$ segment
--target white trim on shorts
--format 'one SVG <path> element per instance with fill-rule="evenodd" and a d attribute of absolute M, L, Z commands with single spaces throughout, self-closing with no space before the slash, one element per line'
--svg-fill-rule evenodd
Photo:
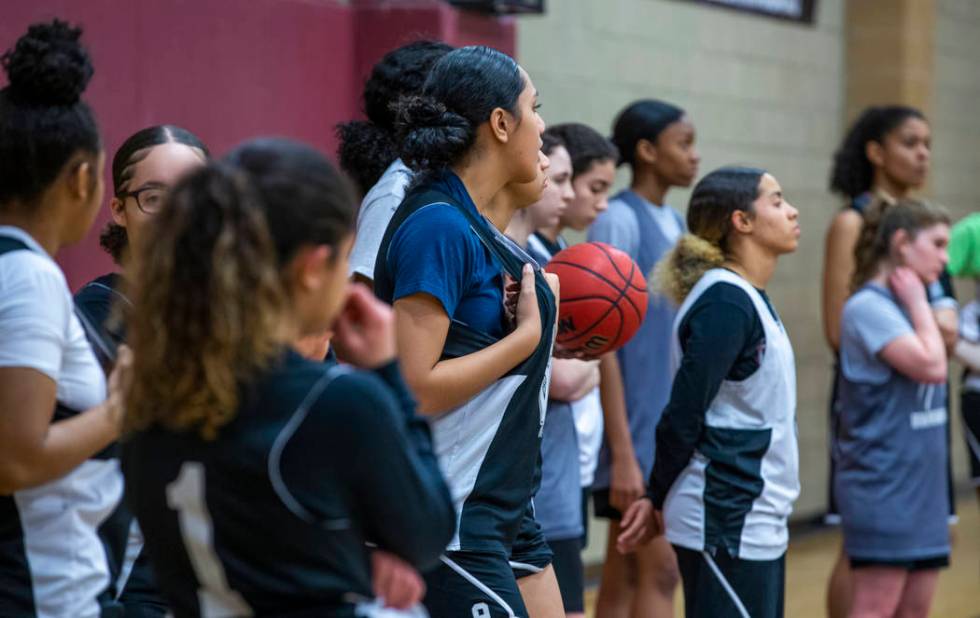
<path fill-rule="evenodd" d="M 701 551 L 702 555 L 728 595 L 733 602 L 743 618 L 751 618 L 747 610 L 735 591 L 731 586 L 724 576 L 721 571 L 707 551 Z"/>
<path fill-rule="evenodd" d="M 531 564 L 520 562 L 513 561 L 509 561 L 510 568 L 517 570 L 526 571 L 533 574 L 543 573 L 544 569 Z"/>
<path fill-rule="evenodd" d="M 511 607 L 495 592 L 475 577 L 445 555 L 439 559 L 462 577 L 501 606 L 507 613 L 509 618 L 517 618 Z"/>

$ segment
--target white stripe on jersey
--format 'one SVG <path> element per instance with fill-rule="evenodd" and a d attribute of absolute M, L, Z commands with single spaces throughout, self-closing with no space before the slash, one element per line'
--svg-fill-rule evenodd
<path fill-rule="evenodd" d="M 446 551 L 460 550 L 459 532 L 462 509 L 476 483 L 478 475 L 509 403 L 520 386 L 527 378 L 523 375 L 513 375 L 502 378 L 467 402 L 432 421 L 431 426 L 434 450 L 453 499 L 457 520 L 456 531 Z"/>
<path fill-rule="evenodd" d="M 98 618 L 100 614 L 97 598 L 109 585 L 109 571 L 105 549 L 96 530 L 115 510 L 123 494 L 123 482 L 118 459 L 86 461 L 63 477 L 40 486 L 15 492 L 13 496 L 21 523 L 25 551 L 30 573 L 37 618 L 56 618 L 66 616 L 77 618 Z"/>

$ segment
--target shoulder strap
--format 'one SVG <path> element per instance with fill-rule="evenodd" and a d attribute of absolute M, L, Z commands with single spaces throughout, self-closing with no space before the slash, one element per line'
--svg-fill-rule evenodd
<path fill-rule="evenodd" d="M 0 255 L 14 251 L 25 250 L 30 250 L 30 248 L 22 241 L 18 239 L 6 236 L 0 236 Z"/>
<path fill-rule="evenodd" d="M 409 191 L 393 215 L 382 238 L 375 261 L 374 284 L 374 291 L 377 297 L 391 304 L 394 292 L 394 287 L 388 272 L 387 257 L 391 241 L 397 231 L 407 218 L 423 207 L 432 204 L 440 203 L 453 204 L 452 198 L 439 191 L 425 187 L 418 187 Z"/>

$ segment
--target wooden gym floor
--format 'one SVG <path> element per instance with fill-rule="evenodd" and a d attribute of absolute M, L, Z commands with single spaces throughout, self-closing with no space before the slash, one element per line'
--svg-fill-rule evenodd
<path fill-rule="evenodd" d="M 953 529 L 953 549 L 951 567 L 942 572 L 939 586 L 930 616 L 937 618 L 980 618 L 980 512 L 975 494 L 971 493 L 960 494 L 958 504 L 959 522 Z M 789 618 L 822 618 L 825 614 L 825 600 L 826 583 L 840 549 L 840 534 L 836 528 L 823 528 L 817 531 L 796 535 L 791 540 L 787 558 L 787 579 L 785 615 Z M 592 618 L 596 592 L 594 585 L 586 594 L 587 615 Z M 675 614 L 677 618 L 683 617 L 683 598 L 678 590 Z"/>

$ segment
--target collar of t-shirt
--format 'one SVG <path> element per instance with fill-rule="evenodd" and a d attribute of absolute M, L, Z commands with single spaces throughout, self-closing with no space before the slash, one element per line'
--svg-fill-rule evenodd
<path fill-rule="evenodd" d="M 49 255 L 31 235 L 21 228 L 10 226 L 6 226 L 0 225 L 0 236 L 4 236 L 16 239 L 24 243 L 29 249 L 50 259 Z"/>
<path fill-rule="evenodd" d="M 450 170 L 446 170 L 438 178 L 433 181 L 432 186 L 436 189 L 452 197 L 458 203 L 472 212 L 477 218 L 482 220 L 484 218 L 473 201 L 464 184 L 458 176 Z"/>
<path fill-rule="evenodd" d="M 638 194 L 636 194 L 646 207 L 652 218 L 668 241 L 672 243 L 677 241 L 683 232 L 677 220 L 669 206 L 655 204 Z"/>

